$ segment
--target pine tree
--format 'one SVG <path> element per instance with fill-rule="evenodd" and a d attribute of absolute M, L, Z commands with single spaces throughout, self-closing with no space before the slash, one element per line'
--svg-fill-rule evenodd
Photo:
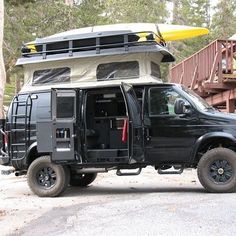
<path fill-rule="evenodd" d="M 214 13 L 212 19 L 212 23 L 211 27 L 213 32 L 213 37 L 214 39 L 219 38 L 226 39 L 236 33 L 236 0 L 219 0 L 218 4 L 216 5 L 214 9 Z"/>
<path fill-rule="evenodd" d="M 65 0 L 7 0 L 5 3 L 5 13 L 4 40 L 3 50 L 7 77 L 6 94 L 14 95 L 14 85 L 15 81 L 23 78 L 22 70 L 21 70 L 14 66 L 17 59 L 20 55 L 20 49 L 22 45 L 22 42 L 29 42 L 34 40 L 37 38 L 48 36 L 56 33 L 86 26 L 107 23 L 106 18 L 103 14 L 104 9 L 101 1 L 93 0 L 77 0 L 73 6 L 65 4 Z M 7 101 L 5 98 L 6 104 L 10 102 L 11 97 L 8 96 Z"/>
<path fill-rule="evenodd" d="M 139 22 L 146 23 L 144 22 L 157 23 L 163 23 L 166 21 L 168 14 L 166 7 L 166 2 L 161 0 L 106 0 L 105 3 L 106 8 L 105 11 L 106 15 L 109 17 L 109 21 L 112 23 L 135 23 Z"/>
<path fill-rule="evenodd" d="M 186 25 L 200 27 L 205 27 L 210 28 L 210 0 L 173 0 L 173 19 L 172 23 L 175 24 Z M 172 43 L 171 49 L 177 58 L 177 62 L 191 55 L 206 45 L 210 42 L 209 36 L 203 36 L 196 38 L 190 39 L 179 42 Z"/>
<path fill-rule="evenodd" d="M 75 1 L 75 3 L 77 10 L 78 23 L 78 27 L 91 26 L 109 23 L 109 21 L 108 17 L 106 17 L 104 13 L 105 11 L 105 2 L 107 1 L 101 0 L 78 0 L 80 1 Z"/>

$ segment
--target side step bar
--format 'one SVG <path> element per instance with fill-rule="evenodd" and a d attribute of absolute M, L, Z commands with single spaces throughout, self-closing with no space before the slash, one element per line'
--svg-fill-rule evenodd
<path fill-rule="evenodd" d="M 175 170 L 169 171 L 160 169 L 159 167 L 158 171 L 158 174 L 182 174 L 184 169 L 185 168 L 180 167 L 182 168 L 179 168 Z"/>
<path fill-rule="evenodd" d="M 122 172 L 121 169 L 118 169 L 116 173 L 118 176 L 128 176 L 139 175 L 141 173 L 142 169 L 143 168 L 139 168 L 137 171 L 133 172 Z"/>

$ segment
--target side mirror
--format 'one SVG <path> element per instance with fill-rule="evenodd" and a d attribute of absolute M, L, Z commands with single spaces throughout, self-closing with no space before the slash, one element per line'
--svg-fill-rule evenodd
<path fill-rule="evenodd" d="M 176 100 L 174 106 L 174 110 L 175 114 L 191 114 L 192 111 L 191 108 L 190 104 L 186 103 L 186 101 L 182 100 L 184 99 L 179 98 L 177 99 Z"/>

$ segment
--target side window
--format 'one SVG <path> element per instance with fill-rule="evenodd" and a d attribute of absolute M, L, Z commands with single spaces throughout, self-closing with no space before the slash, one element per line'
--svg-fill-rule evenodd
<path fill-rule="evenodd" d="M 149 91 L 149 114 L 150 116 L 163 115 L 175 115 L 174 108 L 175 100 L 182 97 L 175 91 L 171 88 L 150 88 Z"/>
<path fill-rule="evenodd" d="M 112 80 L 121 79 L 130 79 L 139 77 L 139 65 L 138 61 L 127 61 L 125 62 L 115 62 L 102 64 L 98 65 L 97 70 L 97 80 L 100 81 Z"/>
<path fill-rule="evenodd" d="M 75 114 L 75 92 L 71 92 L 67 91 L 69 92 L 57 92 L 56 112 L 56 117 L 60 119 L 67 118 L 74 118 Z"/>
<path fill-rule="evenodd" d="M 160 66 L 157 64 L 153 62 L 151 62 L 151 75 L 157 78 L 161 78 L 161 73 Z"/>
<path fill-rule="evenodd" d="M 38 70 L 33 73 L 33 85 L 42 85 L 53 84 L 70 82 L 70 75 L 71 71 L 70 68 L 66 67 L 64 68 L 56 68 L 50 69 Z"/>

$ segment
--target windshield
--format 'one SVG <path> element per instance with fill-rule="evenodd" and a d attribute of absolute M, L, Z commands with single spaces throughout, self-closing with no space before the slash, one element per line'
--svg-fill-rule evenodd
<path fill-rule="evenodd" d="M 190 98 L 199 109 L 202 110 L 206 111 L 207 110 L 215 110 L 215 108 L 214 108 L 208 104 L 205 100 L 198 95 L 196 93 L 189 89 L 184 87 L 185 86 L 181 86 L 182 90 L 189 95 Z"/>

